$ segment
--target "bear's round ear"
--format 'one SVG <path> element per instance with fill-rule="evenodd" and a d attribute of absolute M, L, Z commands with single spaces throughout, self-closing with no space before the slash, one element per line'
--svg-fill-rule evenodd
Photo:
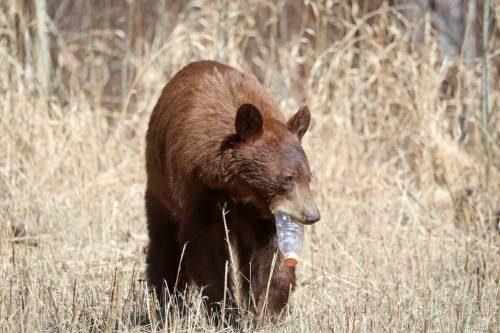
<path fill-rule="evenodd" d="M 310 111 L 307 105 L 302 105 L 296 113 L 288 120 L 287 125 L 288 130 L 293 133 L 296 134 L 300 141 L 310 125 L 311 117 Z"/>
<path fill-rule="evenodd" d="M 240 139 L 245 140 L 251 136 L 257 134 L 261 132 L 263 127 L 263 121 L 262 116 L 260 112 L 254 105 L 248 103 L 246 104 L 242 104 L 239 108 L 236 115 L 235 125 L 236 133 Z"/>

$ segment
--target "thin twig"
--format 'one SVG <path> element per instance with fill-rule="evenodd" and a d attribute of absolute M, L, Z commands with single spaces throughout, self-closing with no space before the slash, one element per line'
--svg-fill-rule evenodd
<path fill-rule="evenodd" d="M 483 142 L 486 157 L 485 172 L 485 192 L 484 194 L 485 212 L 484 216 L 487 221 L 491 221 L 491 205 L 489 193 L 491 168 L 490 146 L 489 135 L 488 136 L 489 120 L 489 69 L 487 53 L 488 53 L 489 4 L 489 0 L 483 0 L 483 29 L 482 34 L 483 39 L 482 44 L 483 44 L 482 57 L 483 68 L 482 73 L 482 109 L 481 118 L 482 122 Z"/>

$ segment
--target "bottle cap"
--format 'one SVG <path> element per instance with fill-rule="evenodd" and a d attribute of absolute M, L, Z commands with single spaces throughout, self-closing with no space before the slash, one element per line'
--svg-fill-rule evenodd
<path fill-rule="evenodd" d="M 284 261 L 286 266 L 296 266 L 298 262 L 299 257 L 296 253 L 292 252 L 289 252 L 284 255 Z"/>

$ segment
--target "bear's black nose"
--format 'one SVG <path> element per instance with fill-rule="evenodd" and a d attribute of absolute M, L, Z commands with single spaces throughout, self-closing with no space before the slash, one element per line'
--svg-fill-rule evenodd
<path fill-rule="evenodd" d="M 306 213 L 305 216 L 303 224 L 313 224 L 320 220 L 321 217 L 318 209 L 315 206 L 315 209 L 311 210 L 312 211 Z"/>

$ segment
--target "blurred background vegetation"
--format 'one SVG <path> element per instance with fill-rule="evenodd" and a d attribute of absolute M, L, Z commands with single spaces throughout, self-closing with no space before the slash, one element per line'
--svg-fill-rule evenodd
<path fill-rule="evenodd" d="M 286 60 L 279 57 L 277 49 L 293 44 L 296 48 L 292 50 L 302 61 L 292 67 L 296 86 L 292 93 L 300 94 L 301 81 L 310 75 L 313 64 L 305 61 L 310 52 L 321 53 L 347 37 L 351 37 L 360 55 L 367 46 L 384 48 L 405 32 L 409 49 L 425 52 L 425 28 L 436 38 L 443 72 L 443 90 L 456 89 L 456 73 L 449 69 L 458 56 L 469 69 L 478 63 L 482 54 L 483 1 L 454 0 L 436 1 L 429 0 L 319 1 L 258 1 L 254 2 L 155 0 L 113 1 L 109 0 L 55 1 L 37 0 L 29 1 L 11 0 L 3 3 L 4 27 L 2 40 L 8 44 L 8 55 L 18 59 L 26 72 L 25 80 L 39 83 L 52 94 L 65 98 L 71 83 L 76 82 L 98 103 L 108 103 L 113 107 L 121 107 L 120 102 L 134 88 L 133 83 L 144 64 L 140 62 L 149 55 L 157 55 L 148 61 L 154 62 L 161 52 L 169 54 L 165 49 L 182 27 L 188 31 L 175 42 L 186 48 L 184 57 L 203 59 L 214 55 L 205 54 L 208 44 L 217 50 L 215 56 L 222 61 L 233 58 L 265 83 L 270 81 L 267 67 L 290 67 Z M 499 45 L 496 1 L 492 0 L 488 29 L 488 47 L 495 55 Z M 388 20 L 397 23 L 397 28 L 385 29 Z M 498 61 L 494 61 L 492 71 L 497 76 L 499 69 Z M 227 55 L 229 47 L 237 49 L 239 54 Z M 178 26 L 187 20 L 191 21 L 189 26 Z M 353 66 L 360 60 L 354 57 Z"/>

